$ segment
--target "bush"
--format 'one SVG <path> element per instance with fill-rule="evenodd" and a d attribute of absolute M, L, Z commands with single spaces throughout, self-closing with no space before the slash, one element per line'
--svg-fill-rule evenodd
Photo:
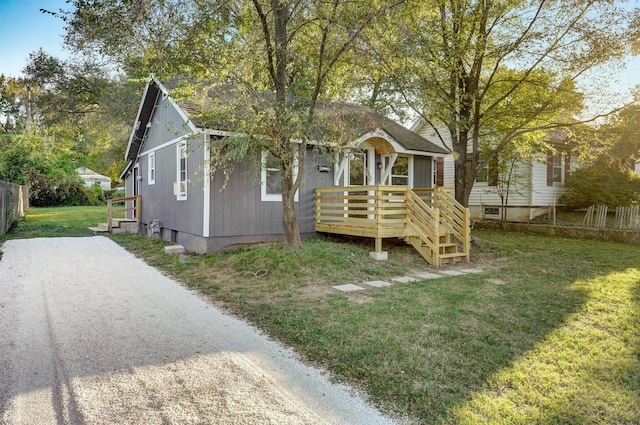
<path fill-rule="evenodd" d="M 96 183 L 91 187 L 82 187 L 86 198 L 84 205 L 89 206 L 96 206 L 105 204 L 106 200 L 104 192 L 100 184 Z"/>
<path fill-rule="evenodd" d="M 567 193 L 560 198 L 560 202 L 565 204 L 568 208 L 572 209 L 588 207 L 592 205 L 606 205 L 611 207 L 640 204 L 640 177 L 636 173 L 613 166 L 604 160 L 600 160 L 589 166 L 577 170 L 574 174 L 567 178 L 566 185 Z"/>
<path fill-rule="evenodd" d="M 108 190 L 104 191 L 104 194 L 105 200 L 117 199 L 120 198 L 125 197 L 125 190 L 123 189 L 110 189 L 112 190 Z"/>

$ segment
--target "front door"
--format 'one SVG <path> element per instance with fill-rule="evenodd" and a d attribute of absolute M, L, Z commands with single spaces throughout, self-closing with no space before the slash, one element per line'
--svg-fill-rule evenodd
<path fill-rule="evenodd" d="M 354 152 L 350 154 L 349 167 L 349 179 L 348 186 L 363 186 L 367 184 L 367 176 L 368 172 L 367 161 L 367 152 Z"/>
<path fill-rule="evenodd" d="M 373 167 L 370 167 L 371 160 L 374 153 L 364 149 L 364 151 L 359 151 L 351 152 L 349 159 L 348 186 L 365 186 L 374 184 Z M 370 208 L 364 205 L 361 207 L 357 204 L 366 204 L 370 202 L 365 199 L 351 199 L 349 210 L 351 212 L 348 217 L 357 218 L 372 218 L 365 214 Z M 349 191 L 349 196 L 357 196 L 363 198 L 374 193 L 370 191 Z"/>

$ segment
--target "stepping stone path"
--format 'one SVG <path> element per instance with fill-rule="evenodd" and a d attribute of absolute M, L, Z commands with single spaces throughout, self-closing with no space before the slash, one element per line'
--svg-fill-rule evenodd
<path fill-rule="evenodd" d="M 395 277 L 390 280 L 394 283 L 404 284 L 414 282 L 421 280 L 434 279 L 450 276 L 458 276 L 468 274 L 482 273 L 485 270 L 479 269 L 461 269 L 459 270 L 448 270 L 438 271 L 434 273 L 430 272 L 420 273 L 414 275 L 418 277 L 405 276 Z M 351 292 L 365 290 L 366 287 L 353 284 L 344 284 L 331 287 L 342 292 Z M 373 281 L 363 282 L 363 285 L 378 288 L 392 286 L 392 283 L 380 280 L 375 280 Z"/>

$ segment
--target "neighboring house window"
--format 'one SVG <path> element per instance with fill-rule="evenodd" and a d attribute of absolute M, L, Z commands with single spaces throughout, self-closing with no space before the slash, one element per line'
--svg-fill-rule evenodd
<path fill-rule="evenodd" d="M 152 152 L 148 154 L 148 185 L 151 185 L 155 184 L 156 167 L 155 152 Z"/>
<path fill-rule="evenodd" d="M 177 146 L 177 178 L 175 190 L 175 194 L 178 200 L 187 200 L 187 187 L 188 183 L 187 174 L 187 161 L 188 155 L 186 142 L 180 142 Z"/>
<path fill-rule="evenodd" d="M 564 153 L 558 152 L 554 153 L 552 152 L 548 152 L 547 157 L 547 185 L 552 186 L 556 183 L 563 183 L 565 176 L 565 165 L 566 161 L 563 161 Z"/>
<path fill-rule="evenodd" d="M 261 201 L 278 202 L 282 201 L 282 178 L 278 161 L 271 153 L 264 151 L 261 157 Z M 295 193 L 295 201 L 298 201 L 298 192 Z M 297 172 L 297 160 L 296 162 L 296 169 L 294 173 L 294 179 Z"/>
<path fill-rule="evenodd" d="M 499 177 L 498 170 L 498 158 L 494 156 L 478 173 L 476 179 L 476 183 L 486 183 L 490 186 L 497 186 Z M 480 163 L 486 160 L 481 154 L 479 157 L 479 163 Z"/>
<path fill-rule="evenodd" d="M 440 187 L 444 186 L 444 158 L 440 157 L 436 158 L 435 157 L 434 176 L 434 186 L 436 187 Z"/>

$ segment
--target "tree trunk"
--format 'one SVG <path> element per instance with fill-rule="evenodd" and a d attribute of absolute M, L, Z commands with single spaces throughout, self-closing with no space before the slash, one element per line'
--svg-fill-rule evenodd
<path fill-rule="evenodd" d="M 282 177 L 282 201 L 283 211 L 282 220 L 284 239 L 286 248 L 291 249 L 303 249 L 295 206 L 295 195 L 296 189 L 294 186 L 293 172 L 291 168 L 287 167 L 282 167 L 281 175 Z"/>
<path fill-rule="evenodd" d="M 465 207 L 469 206 L 468 205 L 471 188 L 467 181 L 467 173 L 466 154 L 463 161 L 459 159 L 455 161 L 455 197 L 457 201 L 461 203 Z"/>

